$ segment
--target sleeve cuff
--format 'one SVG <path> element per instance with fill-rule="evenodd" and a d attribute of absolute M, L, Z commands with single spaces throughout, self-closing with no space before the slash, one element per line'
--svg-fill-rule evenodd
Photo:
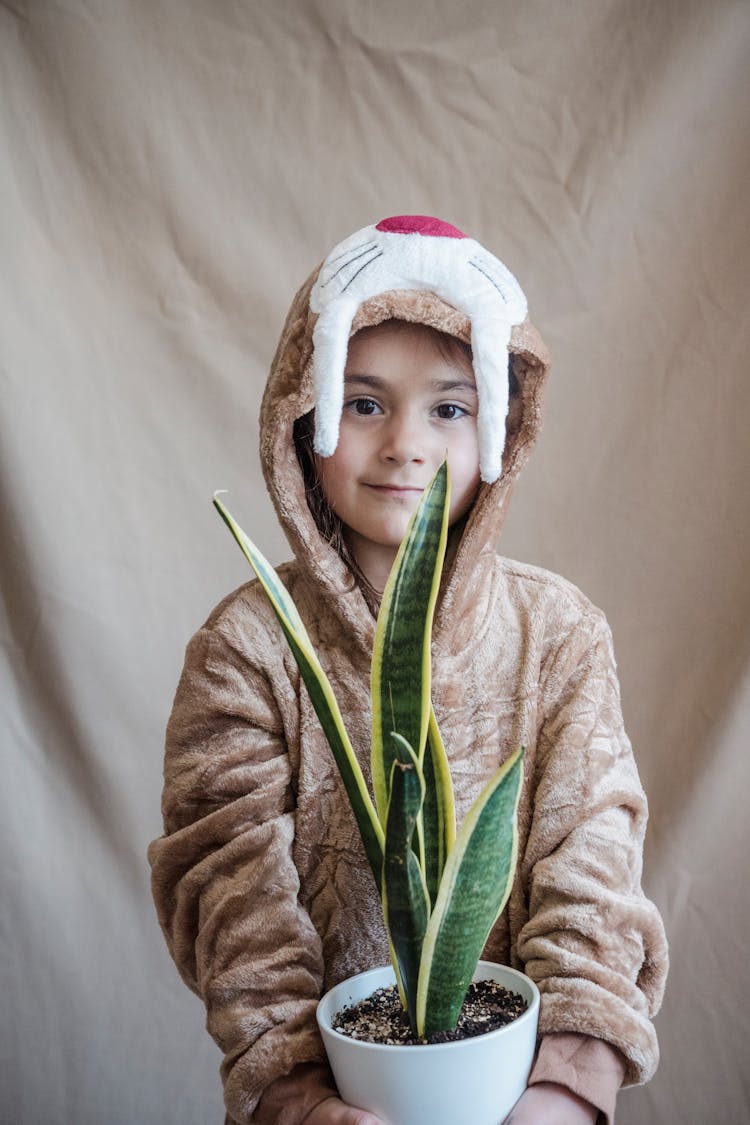
<path fill-rule="evenodd" d="M 614 1047 L 602 1040 L 576 1033 L 548 1033 L 542 1037 L 537 1057 L 528 1081 L 529 1086 L 542 1082 L 550 1082 L 564 1086 L 577 1095 L 587 1101 L 599 1111 L 597 1125 L 613 1125 L 616 1096 L 625 1075 L 625 1060 L 621 1053 Z"/>
<path fill-rule="evenodd" d="M 289 1074 L 277 1079 L 267 1087 L 259 1102 L 252 1119 L 255 1125 L 301 1125 L 307 1115 L 322 1101 L 333 1096 L 338 1096 L 329 1067 L 320 1063 L 298 1064 Z"/>

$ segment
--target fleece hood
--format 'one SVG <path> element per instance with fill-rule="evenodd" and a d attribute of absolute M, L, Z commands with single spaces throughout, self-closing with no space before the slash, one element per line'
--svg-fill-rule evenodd
<path fill-rule="evenodd" d="M 418 216 L 401 216 L 360 231 L 335 248 L 298 291 L 291 306 L 271 368 L 261 406 L 260 447 L 263 472 L 272 502 L 303 575 L 316 588 L 311 592 L 321 610 L 333 615 L 370 650 L 375 623 L 357 584 L 335 549 L 321 536 L 307 503 L 304 478 L 295 451 L 293 428 L 298 419 L 316 409 L 316 443 L 321 452 L 333 453 L 338 430 L 336 377 L 325 370 L 345 363 L 347 341 L 359 330 L 392 319 L 423 324 L 455 337 L 472 347 L 481 414 L 483 407 L 485 432 L 492 423 L 487 385 L 493 371 L 513 387 L 499 443 L 491 434 L 482 441 L 480 416 L 480 455 L 489 460 L 501 450 L 492 484 L 485 479 L 446 562 L 434 627 L 435 639 L 450 622 L 462 621 L 467 629 L 476 626 L 491 594 L 486 587 L 512 486 L 527 458 L 540 429 L 542 391 L 550 365 L 547 348 L 526 314 L 525 300 L 508 270 L 475 242 L 439 220 Z M 379 283 L 344 285 L 336 314 L 344 343 L 337 345 L 335 336 L 321 330 L 321 321 L 332 314 L 320 293 L 341 247 L 354 246 L 379 228 L 407 240 L 397 268 L 383 269 L 382 254 L 374 263 L 382 272 Z M 466 241 L 459 247 L 472 272 L 488 277 L 491 263 L 496 264 L 487 284 L 511 297 L 495 318 L 484 294 L 464 296 L 445 259 L 444 240 L 433 232 L 447 229 Z M 322 401 L 333 385 L 334 407 Z M 320 412 L 326 411 L 325 434 L 321 439 Z M 509 352 L 512 377 L 505 375 Z M 434 243 L 441 255 L 427 253 Z M 398 287 L 376 291 L 390 283 Z"/>

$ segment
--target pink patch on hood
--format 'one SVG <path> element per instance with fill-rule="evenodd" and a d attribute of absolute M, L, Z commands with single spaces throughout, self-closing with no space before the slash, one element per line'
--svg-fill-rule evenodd
<path fill-rule="evenodd" d="M 430 236 L 463 239 L 467 237 L 464 233 L 454 226 L 435 217 L 419 215 L 402 215 L 384 219 L 377 223 L 375 229 L 386 232 L 393 233 L 409 234 L 413 233 Z"/>

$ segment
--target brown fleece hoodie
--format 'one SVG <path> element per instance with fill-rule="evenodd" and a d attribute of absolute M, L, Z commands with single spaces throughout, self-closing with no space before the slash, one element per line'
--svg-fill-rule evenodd
<path fill-rule="evenodd" d="M 482 486 L 446 568 L 433 631 L 433 700 L 454 777 L 458 821 L 498 766 L 519 744 L 526 747 L 518 872 L 508 906 L 492 931 L 484 956 L 523 968 L 540 986 L 543 1046 L 532 1080 L 561 1081 L 611 1115 L 616 1086 L 648 1080 L 657 1065 L 658 1051 L 651 1019 L 660 1002 L 668 962 L 661 920 L 639 886 L 647 807 L 623 724 L 610 634 L 604 616 L 571 584 L 547 572 L 498 557 L 495 549 L 511 487 L 535 439 L 548 358 L 537 331 L 527 322 L 513 330 L 510 345 L 519 391 L 511 406 L 502 478 Z M 333 1089 L 314 1019 L 320 993 L 350 974 L 389 961 L 379 900 L 334 763 L 287 645 L 263 592 L 251 581 L 222 602 L 190 643 L 167 732 L 163 809 L 165 834 L 150 846 L 154 898 L 167 943 L 184 981 L 206 1002 L 208 1029 L 225 1054 L 222 1070 L 229 1121 L 296 1124 Z M 295 556 L 278 571 L 295 601 L 337 696 L 365 775 L 369 779 L 369 666 L 375 621 L 342 558 L 321 538 L 308 509 L 292 438 L 293 422 L 312 408 L 310 291 L 313 275 L 294 300 L 273 365 L 261 410 L 261 456 L 268 488 Z M 351 331 L 394 317 L 424 323 L 469 340 L 468 319 L 429 292 L 385 293 L 362 304 Z"/>

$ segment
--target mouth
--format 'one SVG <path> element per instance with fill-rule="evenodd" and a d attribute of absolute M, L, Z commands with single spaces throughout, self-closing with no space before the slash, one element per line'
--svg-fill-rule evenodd
<path fill-rule="evenodd" d="M 379 484 L 367 482 L 366 487 L 378 494 L 391 496 L 408 498 L 421 496 L 424 490 L 423 487 L 414 485 L 400 485 L 387 483 L 383 484 Z"/>

